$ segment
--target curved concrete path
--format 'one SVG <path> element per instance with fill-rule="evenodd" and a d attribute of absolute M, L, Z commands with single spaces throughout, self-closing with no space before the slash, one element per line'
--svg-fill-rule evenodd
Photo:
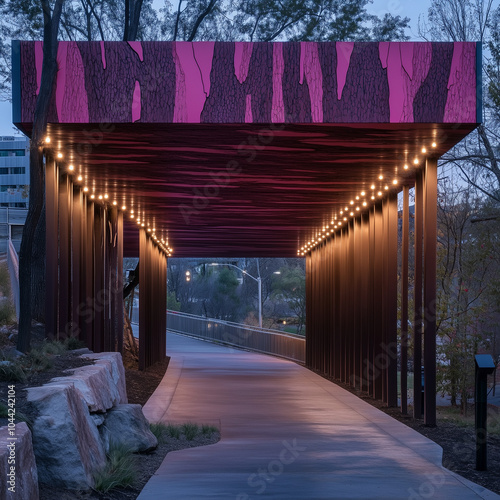
<path fill-rule="evenodd" d="M 172 359 L 163 382 L 143 409 L 149 421 L 215 423 L 221 426 L 222 441 L 214 445 L 169 453 L 160 467 L 139 496 L 139 500 L 258 499 L 300 500 L 333 499 L 458 499 L 500 498 L 495 494 L 440 467 L 442 451 L 439 446 L 348 392 L 294 363 L 268 356 L 240 351 L 168 333 L 167 346 Z"/>

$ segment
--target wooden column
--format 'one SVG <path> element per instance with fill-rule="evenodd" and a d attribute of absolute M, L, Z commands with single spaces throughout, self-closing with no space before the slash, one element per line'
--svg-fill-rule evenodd
<path fill-rule="evenodd" d="M 71 293 L 72 297 L 71 318 L 72 316 L 71 336 L 79 338 L 83 340 L 81 336 L 82 331 L 80 310 L 84 297 L 83 293 L 84 269 L 82 265 L 84 260 L 83 245 L 83 194 L 80 187 L 73 185 L 72 210 L 72 233 L 71 242 L 72 264 L 71 277 L 72 291 Z"/>
<path fill-rule="evenodd" d="M 145 229 L 141 228 L 139 231 L 139 274 L 140 278 L 139 299 L 139 369 L 143 370 L 150 365 L 150 355 L 149 351 L 150 341 L 150 318 L 148 312 L 148 307 L 150 307 L 149 286 L 149 248 Z"/>
<path fill-rule="evenodd" d="M 59 181 L 58 168 L 54 158 L 51 154 L 46 154 L 45 171 L 46 225 L 46 298 L 45 303 L 46 335 L 47 339 L 52 339 L 56 338 L 59 331 L 59 298 L 58 255 L 58 219 Z"/>
<path fill-rule="evenodd" d="M 407 382 L 408 350 L 408 272 L 409 228 L 409 187 L 404 185 L 403 192 L 402 234 L 401 259 L 401 410 L 403 414 L 407 414 L 407 391 L 408 387 Z"/>
<path fill-rule="evenodd" d="M 94 321 L 95 317 L 94 296 L 94 281 L 95 241 L 96 237 L 94 231 L 94 224 L 95 212 L 93 202 L 86 196 L 84 196 L 84 208 L 86 212 L 86 229 L 85 227 L 86 237 L 84 242 L 85 260 L 85 306 L 83 310 L 84 322 L 85 340 L 89 349 L 94 350 Z"/>
<path fill-rule="evenodd" d="M 93 349 L 97 352 L 102 352 L 104 348 L 104 333 L 105 323 L 104 325 L 105 303 L 106 299 L 105 294 L 105 276 L 104 272 L 105 262 L 105 232 L 106 218 L 105 213 L 100 206 L 94 203 L 94 247 L 93 251 L 94 261 L 93 265 L 94 271 L 93 306 L 94 318 Z"/>
<path fill-rule="evenodd" d="M 425 168 L 425 177 L 424 232 L 424 301 L 423 305 L 424 337 L 424 396 L 425 400 L 424 411 L 424 421 L 427 426 L 436 426 L 436 278 L 437 256 L 437 159 L 427 158 Z"/>
<path fill-rule="evenodd" d="M 422 256 L 423 228 L 423 176 L 421 171 L 416 172 L 415 193 L 415 203 L 414 256 L 415 260 L 414 269 L 414 320 L 413 324 L 414 338 L 414 357 L 413 361 L 414 369 L 414 418 L 418 419 L 422 418 L 421 393 L 422 388 L 421 379 L 422 351 L 422 271 L 423 267 Z"/>
<path fill-rule="evenodd" d="M 114 315 L 114 322 L 115 334 L 117 337 L 117 351 L 121 353 L 123 352 L 124 309 L 123 292 L 123 213 L 119 211 L 117 215 L 116 226 L 116 287 L 114 291 L 114 305 L 113 309 Z"/>
<path fill-rule="evenodd" d="M 398 218 L 397 193 L 394 192 L 389 195 L 387 202 L 387 245 L 388 263 L 387 274 L 386 321 L 386 344 L 384 348 L 388 363 L 387 370 L 387 403 L 389 407 L 397 407 L 397 380 L 398 376 L 397 365 L 398 358 L 397 353 L 397 314 L 398 310 L 397 291 L 397 271 L 398 263 L 397 259 L 398 245 L 397 232 Z"/>

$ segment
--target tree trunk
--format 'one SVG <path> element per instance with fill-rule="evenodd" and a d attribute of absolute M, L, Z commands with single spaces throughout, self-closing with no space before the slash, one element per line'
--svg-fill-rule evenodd
<path fill-rule="evenodd" d="M 44 199 L 44 175 L 43 146 L 46 133 L 48 112 L 53 92 L 54 82 L 57 72 L 57 36 L 62 6 L 65 0 L 56 0 L 52 14 L 48 0 L 41 0 L 44 22 L 44 36 L 42 72 L 39 95 L 36 102 L 30 146 L 30 194 L 28 212 L 24 227 L 19 258 L 20 314 L 17 349 L 22 352 L 28 352 L 30 348 L 31 338 L 32 304 L 32 289 L 34 266 L 33 252 L 34 252 L 35 235 L 42 211 Z"/>
<path fill-rule="evenodd" d="M 45 202 L 35 231 L 32 258 L 32 316 L 34 320 L 45 324 L 45 259 L 46 245 Z M 43 170 L 43 184 L 45 177 Z"/>

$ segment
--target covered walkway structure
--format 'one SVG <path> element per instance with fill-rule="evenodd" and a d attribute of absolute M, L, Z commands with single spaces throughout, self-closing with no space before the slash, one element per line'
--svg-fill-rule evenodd
<path fill-rule="evenodd" d="M 361 388 L 390 405 L 396 405 L 398 350 L 406 367 L 408 268 L 408 189 L 416 187 L 415 214 L 414 338 L 415 366 L 419 368 L 424 337 L 425 418 L 429 426 L 435 424 L 435 316 L 437 159 L 480 123 L 480 46 L 474 43 L 282 43 L 60 42 L 58 50 L 58 73 L 45 145 L 47 230 L 47 332 L 52 335 L 79 334 L 93 350 L 121 349 L 122 313 L 121 288 L 122 255 L 140 256 L 141 307 L 140 312 L 140 363 L 143 368 L 165 356 L 166 260 L 174 248 L 176 257 L 272 257 L 301 256 L 307 258 L 307 366 Z M 42 43 L 14 42 L 13 49 L 14 122 L 29 135 L 41 76 Z M 398 271 L 397 194 L 403 189 L 405 199 L 402 266 Z M 397 348 L 397 272 L 402 275 L 402 346 Z M 418 397 L 414 409 L 419 416 Z"/>
<path fill-rule="evenodd" d="M 427 498 L 447 500 L 499 499 L 497 495 L 450 472 L 441 466 L 442 448 L 433 442 L 343 389 L 293 362 L 232 349 L 169 333 L 167 340 L 171 362 L 164 380 L 143 409 L 148 420 L 177 423 L 194 422 L 216 425 L 221 427 L 221 441 L 214 445 L 169 453 L 161 466 L 142 491 L 139 500 L 170 500 L 214 499 L 248 500 L 258 498 L 281 500 L 359 499 L 364 500 L 419 500 Z"/>

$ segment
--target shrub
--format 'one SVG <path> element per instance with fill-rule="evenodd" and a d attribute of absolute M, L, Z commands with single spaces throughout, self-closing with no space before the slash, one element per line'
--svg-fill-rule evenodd
<path fill-rule="evenodd" d="M 7 264 L 5 262 L 0 265 L 0 292 L 3 296 L 8 297 L 11 293 L 9 272 Z"/>
<path fill-rule="evenodd" d="M 132 485 L 136 479 L 137 473 L 134 456 L 130 449 L 122 445 L 112 445 L 107 456 L 107 462 L 103 469 L 94 476 L 95 484 L 94 488 L 98 491 L 104 493 L 116 488 L 125 488 Z"/>
<path fill-rule="evenodd" d="M 0 381 L 10 381 L 25 382 L 27 377 L 25 371 L 24 371 L 20 360 L 12 361 L 5 364 L 0 364 Z"/>
<path fill-rule="evenodd" d="M 15 313 L 15 309 L 11 301 L 6 297 L 0 297 L 0 324 L 10 324 L 14 323 L 16 318 Z"/>
<path fill-rule="evenodd" d="M 165 443 L 166 439 L 170 434 L 168 425 L 165 424 L 161 422 L 156 422 L 158 423 L 154 423 L 150 424 L 150 429 L 153 434 L 154 434 L 158 441 L 158 443 L 162 444 Z"/>
<path fill-rule="evenodd" d="M 203 435 L 210 435 L 216 432 L 218 432 L 218 428 L 212 425 L 207 424 L 203 424 L 201 428 L 201 431 Z"/>
<path fill-rule="evenodd" d="M 189 423 L 182 424 L 181 428 L 187 440 L 190 441 L 194 439 L 199 432 L 199 427 L 196 423 Z"/>
<path fill-rule="evenodd" d="M 180 439 L 181 431 L 180 427 L 176 425 L 172 424 L 167 424 L 166 429 L 167 432 L 169 436 L 176 439 Z"/>
<path fill-rule="evenodd" d="M 18 422 L 26 422 L 31 429 L 32 423 L 31 419 L 22 413 L 16 411 L 15 416 L 15 420 Z M 7 418 L 9 417 L 8 410 L 9 409 L 7 405 L 3 403 L 0 402 L 0 418 Z"/>
<path fill-rule="evenodd" d="M 67 350 L 74 350 L 86 347 L 84 342 L 74 337 L 69 337 L 64 340 L 64 345 Z"/>

